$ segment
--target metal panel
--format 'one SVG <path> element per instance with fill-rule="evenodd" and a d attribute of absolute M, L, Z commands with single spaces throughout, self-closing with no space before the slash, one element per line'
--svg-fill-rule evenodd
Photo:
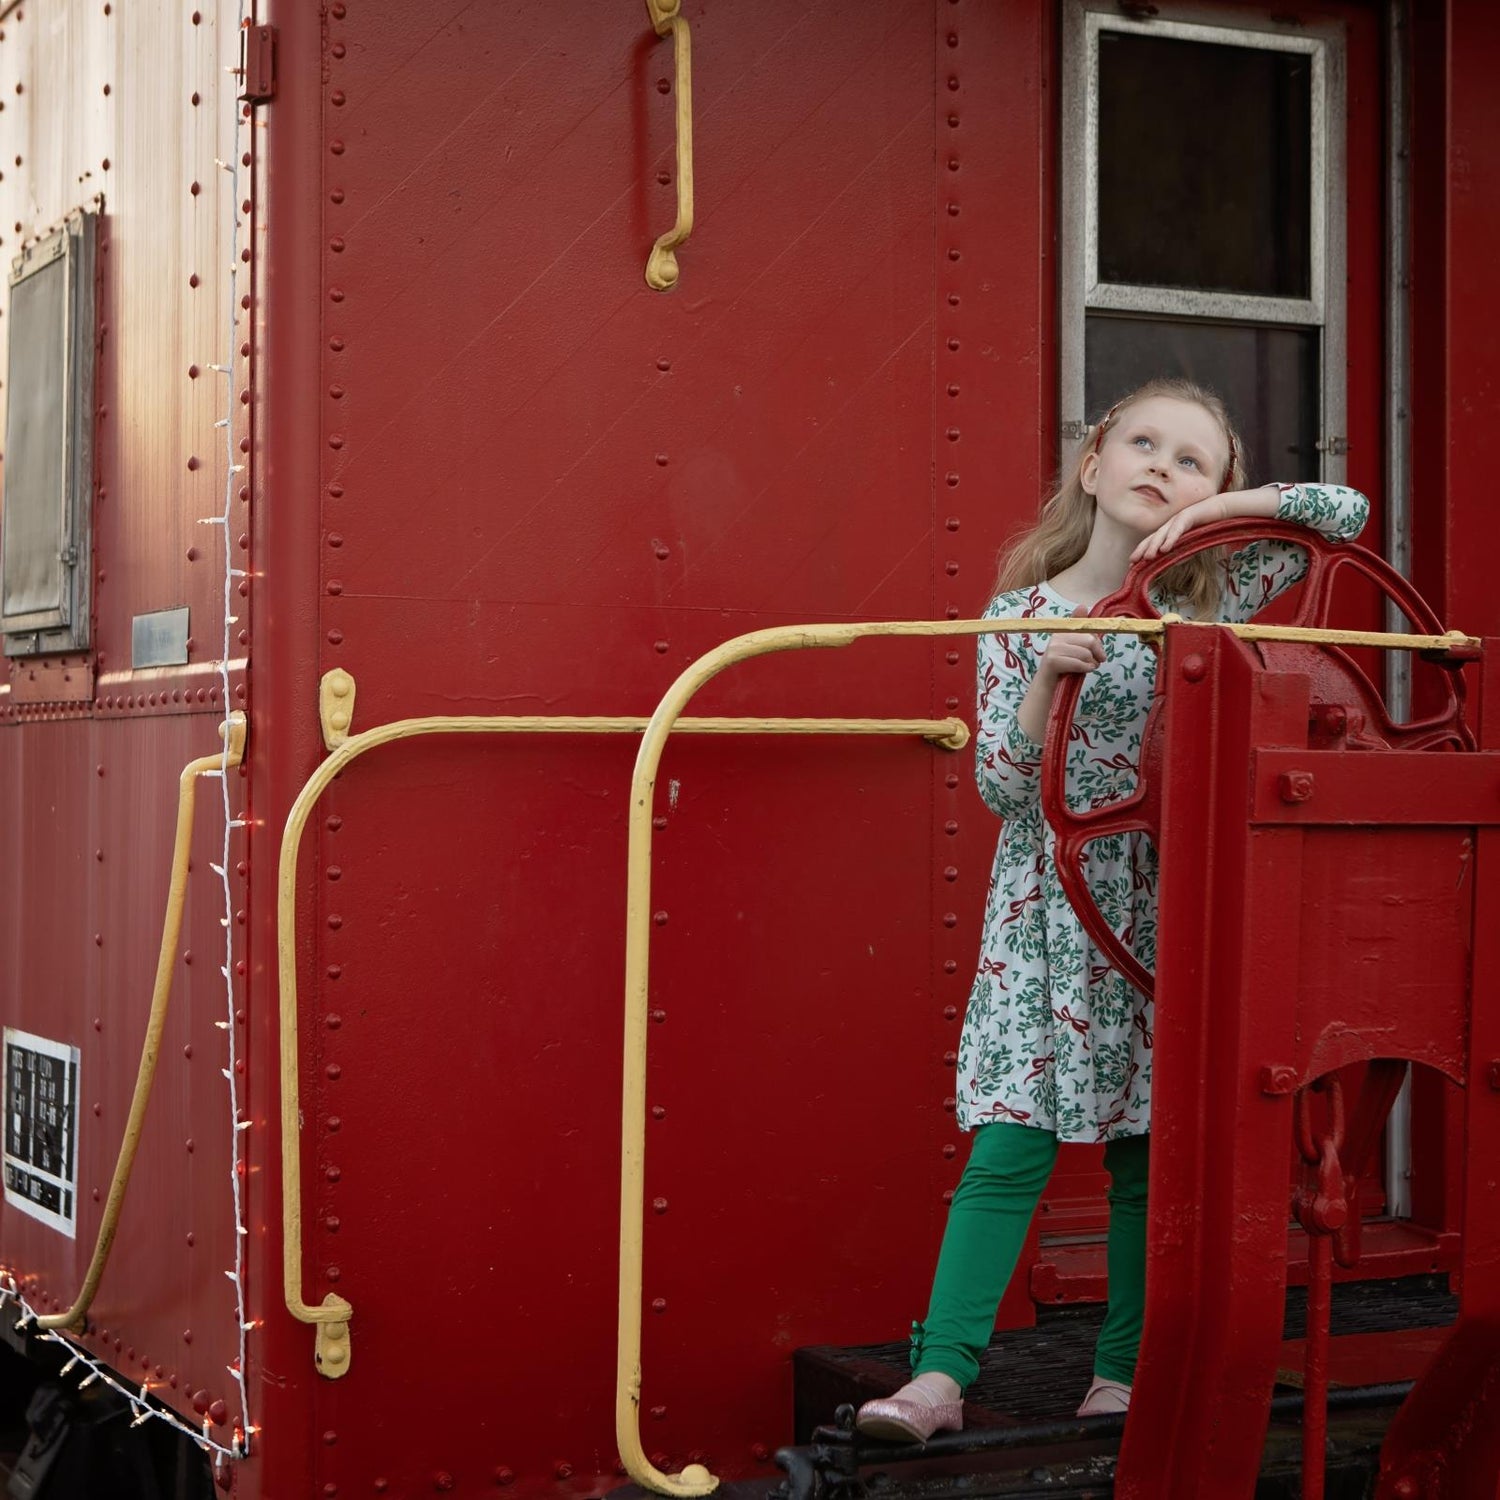
<path fill-rule="evenodd" d="M 365 4 L 329 19 L 321 78 L 318 29 L 285 10 L 278 85 L 275 307 L 276 505 L 265 508 L 274 662 L 286 695 L 271 711 L 259 814 L 277 824 L 275 778 L 312 766 L 313 699 L 292 696 L 311 652 L 359 680 L 358 727 L 433 708 L 641 712 L 699 650 L 776 620 L 969 613 L 983 605 L 999 540 L 1033 511 L 1052 455 L 1034 420 L 1018 440 L 1011 414 L 1051 403 L 1039 279 L 1013 276 L 1045 239 L 1036 167 L 1045 138 L 1043 13 L 938 6 L 686 8 L 694 31 L 698 222 L 673 293 L 648 290 L 639 265 L 673 198 L 670 71 L 642 14 L 579 2 L 536 22 L 527 8 Z M 348 1294 L 355 1305 L 351 1372 L 302 1406 L 276 1392 L 277 1433 L 339 1431 L 307 1456 L 314 1489 L 428 1488 L 441 1470 L 465 1488 L 509 1469 L 523 1493 L 614 1482 L 611 1428 L 624 745 L 515 742 L 407 746 L 362 763 L 332 787 L 304 861 L 303 1054 L 308 1292 Z M 650 1151 L 646 1342 L 648 1433 L 675 1468 L 704 1447 L 732 1474 L 763 1474 L 784 1429 L 790 1344 L 905 1327 L 920 1304 L 961 1144 L 943 1107 L 995 833 L 962 762 L 921 748 L 747 743 L 673 746 L 661 849 Z M 751 665 L 703 696 L 732 712 L 969 704 L 973 657 L 915 647 Z M 517 1423 L 499 1406 L 430 1402 L 435 1368 L 463 1389 L 488 1386 L 499 1347 L 539 1382 L 569 1390 L 567 1419 Z M 876 1074 L 889 1111 L 913 1122 L 890 1146 L 883 1194 L 855 1175 L 808 1174 L 808 1141 L 832 1161 L 859 1152 Z M 410 1339 L 414 1273 L 454 1315 L 421 1316 L 422 1363 L 391 1356 Z M 287 122 L 312 89 L 323 112 L 314 147 Z M 828 1253 L 805 1255 L 805 1214 L 816 1199 Z M 311 1373 L 311 1335 L 268 1334 Z M 415 1402 L 427 1412 L 420 1446 L 402 1428 Z M 271 965 L 262 923 L 255 967 Z"/>

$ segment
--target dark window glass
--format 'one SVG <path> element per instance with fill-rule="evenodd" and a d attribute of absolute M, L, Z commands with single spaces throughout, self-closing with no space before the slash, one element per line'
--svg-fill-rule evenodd
<path fill-rule="evenodd" d="M 1310 296 L 1311 58 L 1306 54 L 1104 32 L 1100 32 L 1098 178 L 1099 275 L 1102 281 L 1291 297 Z"/>
<path fill-rule="evenodd" d="M 1086 318 L 1086 408 L 1089 420 L 1096 420 L 1120 397 L 1151 378 L 1162 376 L 1188 378 L 1215 391 L 1224 401 L 1245 442 L 1250 484 L 1317 479 L 1321 471 L 1317 443 L 1319 423 L 1319 339 L 1318 330 L 1097 314 Z"/>

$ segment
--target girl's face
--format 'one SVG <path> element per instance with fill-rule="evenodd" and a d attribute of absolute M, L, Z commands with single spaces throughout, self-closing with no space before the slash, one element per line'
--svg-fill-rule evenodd
<path fill-rule="evenodd" d="M 1085 456 L 1080 476 L 1083 489 L 1097 500 L 1098 515 L 1138 536 L 1148 535 L 1184 508 L 1219 493 L 1229 460 L 1228 443 L 1214 415 L 1196 403 L 1158 395 L 1127 406 L 1105 435 L 1099 451 Z"/>

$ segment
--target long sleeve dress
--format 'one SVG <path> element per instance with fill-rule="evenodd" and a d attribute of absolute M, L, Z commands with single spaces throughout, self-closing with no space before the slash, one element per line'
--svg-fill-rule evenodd
<path fill-rule="evenodd" d="M 957 1118 L 964 1130 L 998 1120 L 1052 1130 L 1062 1141 L 1102 1141 L 1146 1133 L 1150 1127 L 1153 1005 L 1111 968 L 1087 937 L 1064 895 L 1055 867 L 1053 834 L 1040 808 L 1041 747 L 1021 729 L 1017 712 L 1050 636 L 979 636 L 976 778 L 984 802 L 1003 821 L 984 921 L 978 970 L 968 1001 L 957 1065 Z M 1136 636 L 1105 635 L 1105 661 L 1085 680 L 1068 751 L 1067 788 L 1070 805 L 1083 810 L 1116 801 L 1132 792 L 1156 670 L 1156 653 Z M 1157 854 L 1145 835 L 1118 833 L 1090 843 L 1083 863 L 1090 890 L 1107 920 L 1148 970 L 1155 968 Z M 1263 539 L 1227 556 L 1219 618 L 1243 622 L 1306 574 L 1306 554 L 1293 544 Z M 1307 484 L 1284 488 L 1275 519 L 1300 523 L 1336 541 L 1358 536 L 1369 513 L 1365 496 L 1341 486 Z M 1077 605 L 1042 583 L 996 596 L 986 618 L 1070 616 Z M 1184 610 L 1183 600 L 1153 596 L 1158 611 Z"/>

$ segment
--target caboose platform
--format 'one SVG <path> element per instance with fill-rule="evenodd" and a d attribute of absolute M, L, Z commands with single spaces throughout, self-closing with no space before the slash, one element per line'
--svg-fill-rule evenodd
<path fill-rule="evenodd" d="M 934 1497 L 950 1493 L 1010 1497 L 1109 1496 L 1124 1417 L 1075 1418 L 1072 1413 L 1087 1386 L 1103 1307 L 1042 1308 L 1036 1326 L 996 1333 L 965 1403 L 965 1432 L 940 1436 L 924 1447 L 875 1443 L 860 1439 L 835 1418 L 840 1409 L 895 1390 L 907 1378 L 905 1342 L 850 1348 L 816 1347 L 795 1355 L 795 1432 L 800 1447 L 777 1456 L 789 1473 L 781 1492 L 791 1500 L 810 1500 L 855 1479 L 873 1495 Z M 1368 1492 L 1386 1425 L 1456 1314 L 1457 1304 L 1443 1277 L 1413 1277 L 1392 1281 L 1347 1283 L 1333 1289 L 1328 1500 L 1361 1500 Z M 1299 1494 L 1302 1344 L 1306 1297 L 1301 1287 L 1288 1290 L 1283 1351 L 1256 1500 L 1274 1500 Z"/>

